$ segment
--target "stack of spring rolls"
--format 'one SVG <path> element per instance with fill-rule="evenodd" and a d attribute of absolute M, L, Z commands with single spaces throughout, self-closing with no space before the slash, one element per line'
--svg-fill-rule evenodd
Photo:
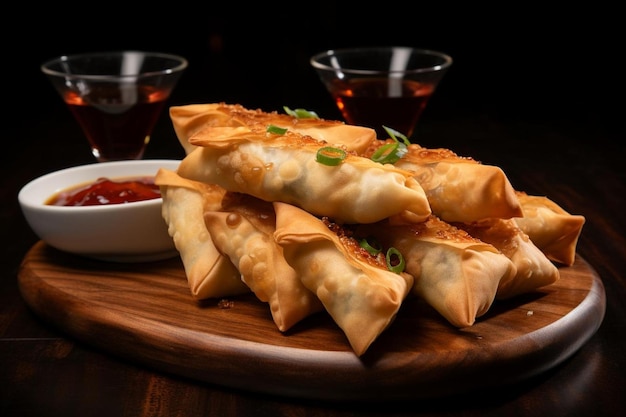
<path fill-rule="evenodd" d="M 406 297 L 421 297 L 452 325 L 460 328 L 473 325 L 476 319 L 485 314 L 496 299 L 505 299 L 549 285 L 560 279 L 558 266 L 574 264 L 577 241 L 585 221 L 583 216 L 570 214 L 545 196 L 532 196 L 514 189 L 502 169 L 480 163 L 446 149 L 427 149 L 415 144 L 408 145 L 404 156 L 392 163 L 378 163 L 371 158 L 378 149 L 394 139 L 378 139 L 372 129 L 317 118 L 247 109 L 239 105 L 212 103 L 172 107 L 169 114 L 186 155 L 176 172 L 161 169 L 155 177 L 163 196 L 163 216 L 183 263 L 192 295 L 195 299 L 221 298 L 252 292 L 260 301 L 268 304 L 277 329 L 283 333 L 311 314 L 326 311 L 343 332 L 356 355 L 361 356 L 394 319 Z M 327 146 L 343 155 L 341 161 L 320 162 L 318 152 Z"/>

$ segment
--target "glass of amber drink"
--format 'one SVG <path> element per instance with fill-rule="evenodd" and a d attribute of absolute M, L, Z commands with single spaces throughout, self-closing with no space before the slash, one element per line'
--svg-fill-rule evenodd
<path fill-rule="evenodd" d="M 436 51 L 406 47 L 362 47 L 358 48 L 329 50 L 317 54 L 310 58 L 310 63 L 332 97 L 346 122 L 350 124 L 370 127 L 375 129 L 379 138 L 383 139 L 389 136 L 383 128 L 385 126 L 411 137 L 426 105 L 453 61 L 449 55 Z"/>
<path fill-rule="evenodd" d="M 81 127 L 89 142 L 94 156 L 98 162 L 120 160 L 141 159 L 148 144 L 153 130 L 173 89 L 189 63 L 184 57 L 168 54 L 137 51 L 116 51 L 79 54 L 58 57 L 42 64 L 41 69 L 51 82 L 66 104 Z"/>

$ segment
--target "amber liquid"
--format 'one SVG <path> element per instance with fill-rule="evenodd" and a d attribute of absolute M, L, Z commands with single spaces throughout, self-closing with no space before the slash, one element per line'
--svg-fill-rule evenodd
<path fill-rule="evenodd" d="M 389 136 L 382 126 L 389 127 L 410 137 L 426 105 L 434 90 L 434 86 L 409 80 L 390 80 L 381 78 L 379 79 L 355 79 L 347 81 L 337 81 L 331 86 L 330 91 L 338 107 L 347 123 L 370 127 L 375 129 L 379 138 L 385 138 Z M 394 96 L 390 96 L 390 91 L 394 92 Z M 391 87 L 390 83 L 397 83 Z"/>
<path fill-rule="evenodd" d="M 68 93 L 64 99 L 69 108 L 81 126 L 91 145 L 93 154 L 98 161 L 137 159 L 141 158 L 150 139 L 150 135 L 164 106 L 167 94 L 152 87 L 133 86 L 127 90 L 121 92 L 116 86 L 93 89 L 88 95 L 80 96 L 73 92 Z"/>

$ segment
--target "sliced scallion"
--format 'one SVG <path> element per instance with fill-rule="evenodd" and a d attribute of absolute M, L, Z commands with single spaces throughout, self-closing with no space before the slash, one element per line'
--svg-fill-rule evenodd
<path fill-rule="evenodd" d="M 278 126 L 274 125 L 268 125 L 266 129 L 266 132 L 274 134 L 283 135 L 287 132 L 288 129 L 286 128 L 282 128 Z"/>
<path fill-rule="evenodd" d="M 386 255 L 386 261 L 388 269 L 392 272 L 396 273 L 400 273 L 404 271 L 405 267 L 405 260 L 403 256 L 400 251 L 392 247 L 387 250 Z"/>
<path fill-rule="evenodd" d="M 390 138 L 395 139 L 393 140 L 398 141 L 398 138 L 402 139 L 403 143 L 408 146 L 409 144 L 410 146 L 410 142 L 406 136 L 398 131 L 383 125 L 383 129 L 389 134 Z"/>
<path fill-rule="evenodd" d="M 359 244 L 361 248 L 365 249 L 370 255 L 375 256 L 381 252 L 382 251 L 382 247 L 378 240 L 372 237 L 367 237 L 369 238 L 363 238 L 359 240 Z"/>
<path fill-rule="evenodd" d="M 286 106 L 283 106 L 284 111 L 289 115 L 290 115 L 299 119 L 304 119 L 308 118 L 319 119 L 319 117 L 315 112 L 300 108 L 293 110 Z"/>
<path fill-rule="evenodd" d="M 329 146 L 320 148 L 317 152 L 316 161 L 322 164 L 329 166 L 337 166 L 345 159 L 347 155 L 345 151 L 341 149 Z"/>
<path fill-rule="evenodd" d="M 392 143 L 388 143 L 380 147 L 372 154 L 371 159 L 375 162 L 383 164 L 392 164 L 396 162 L 400 157 L 395 154 L 399 146 L 399 142 L 394 142 Z"/>

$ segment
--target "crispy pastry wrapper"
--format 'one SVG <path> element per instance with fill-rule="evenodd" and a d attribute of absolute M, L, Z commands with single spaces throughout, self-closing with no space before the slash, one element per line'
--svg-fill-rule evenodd
<path fill-rule="evenodd" d="M 496 166 L 482 164 L 468 157 L 461 157 L 447 149 L 429 149 L 413 144 L 408 146 L 408 151 L 401 159 L 396 162 L 395 166 L 412 172 L 424 190 L 426 194 L 433 213 L 443 220 L 449 222 L 471 222 L 493 217 L 498 218 L 522 217 L 522 209 L 513 187 L 503 170 Z"/>
<path fill-rule="evenodd" d="M 391 226 L 386 222 L 381 222 L 371 225 L 358 226 L 355 231 L 360 237 L 375 237 L 385 248 L 394 247 L 402 253 L 406 262 L 406 272 L 414 276 L 415 281 L 411 292 L 423 299 L 453 325 L 460 328 L 472 326 L 476 319 L 486 313 L 493 303 L 500 281 L 509 279 L 517 270 L 509 259 L 493 246 L 474 238 L 465 232 L 439 219 L 432 215 L 426 222 L 404 226 Z"/>
<path fill-rule="evenodd" d="M 230 117 L 226 113 L 218 111 L 219 103 L 212 103 L 208 104 L 194 104 L 170 107 L 169 113 L 175 133 L 181 145 L 188 155 L 196 147 L 189 142 L 189 138 L 197 132 L 207 126 L 231 126 Z"/>
<path fill-rule="evenodd" d="M 516 273 L 509 279 L 502 279 L 496 294 L 496 299 L 507 299 L 523 293 L 527 293 L 556 282 L 560 278 L 559 270 L 517 225 L 515 219 L 489 219 L 469 224 L 458 224 L 459 227 L 465 230 L 471 235 L 493 245 L 512 261 L 516 268 Z"/>
<path fill-rule="evenodd" d="M 160 186 L 163 201 L 162 206 L 162 215 L 168 226 L 168 233 L 172 238 L 182 260 L 192 295 L 196 299 L 230 296 L 251 291 L 241 280 L 239 272 L 228 258 L 222 255 L 216 248 L 204 222 L 203 213 L 207 210 L 216 210 L 220 208 L 226 191 L 218 186 L 193 181 L 180 177 L 175 172 L 160 168 L 155 177 L 155 183 Z"/>
<path fill-rule="evenodd" d="M 300 280 L 297 273 L 285 260 L 282 248 L 274 240 L 273 234 L 275 230 L 275 216 L 272 204 L 247 195 L 228 194 L 220 211 L 206 211 L 203 218 L 218 250 L 230 258 L 231 262 L 239 269 L 243 281 L 255 294 L 260 301 L 268 303 L 273 320 L 280 331 L 284 332 L 309 315 L 323 310 L 322 304 L 313 292 L 308 290 Z"/>
<path fill-rule="evenodd" d="M 315 118 L 297 118 L 287 114 L 280 114 L 276 112 L 265 112 L 259 109 L 255 110 L 246 109 L 242 105 L 221 103 L 212 103 L 208 104 L 195 104 L 170 107 L 170 115 L 177 137 L 185 150 L 188 154 L 194 147 L 188 140 L 205 127 L 244 127 L 265 130 L 269 124 L 323 141 L 333 145 L 343 145 L 348 150 L 360 153 L 366 149 L 372 141 L 376 139 L 376 134 L 373 129 L 361 126 L 349 125 L 342 122 Z"/>
<path fill-rule="evenodd" d="M 523 217 L 515 218 L 515 221 L 522 231 L 526 233 L 537 247 L 552 261 L 569 266 L 573 265 L 575 260 L 577 243 L 585 221 L 585 216 L 571 214 L 553 201 L 544 196 L 532 196 L 518 190 L 517 194 L 523 210 Z"/>
<path fill-rule="evenodd" d="M 320 219 L 301 209 L 291 205 L 278 202 L 274 204 L 276 212 L 276 222 L 275 241 L 283 247 L 285 258 L 297 272 L 304 285 L 316 294 L 333 320 L 343 331 L 356 355 L 361 356 L 395 318 L 398 311 L 413 284 L 413 277 L 405 273 L 397 274 L 366 261 L 358 255 L 358 250 L 347 244 Z"/>
<path fill-rule="evenodd" d="M 252 131 L 245 127 L 232 128 L 206 128 L 192 137 L 189 142 L 200 147 L 184 158 L 178 169 L 179 175 L 192 180 L 217 184 L 230 191 L 249 194 L 266 201 L 279 201 L 295 205 L 317 216 L 327 216 L 340 223 L 370 223 L 394 216 L 410 222 L 421 222 L 430 215 L 431 210 L 423 189 L 411 173 L 388 164 L 384 165 L 348 152 L 346 157 L 338 166 L 329 166 L 316 161 L 317 151 L 328 144 L 290 131 L 282 135 L 269 134 L 264 131 Z"/>

